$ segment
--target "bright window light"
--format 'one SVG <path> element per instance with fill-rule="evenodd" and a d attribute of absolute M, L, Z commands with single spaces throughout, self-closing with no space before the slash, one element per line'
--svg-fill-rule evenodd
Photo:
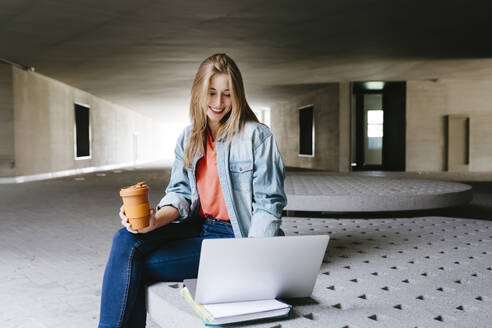
<path fill-rule="evenodd" d="M 368 118 L 367 123 L 370 124 L 383 124 L 384 120 L 384 115 L 383 110 L 370 110 L 367 112 Z"/>
<path fill-rule="evenodd" d="M 384 114 L 383 110 L 368 110 L 367 113 L 367 136 L 370 138 L 379 138 L 383 137 L 383 128 Z"/>
<path fill-rule="evenodd" d="M 381 81 L 372 81 L 368 82 L 365 82 L 364 85 L 367 90 L 383 90 L 384 86 L 385 83 Z"/>
<path fill-rule="evenodd" d="M 253 111 L 257 117 L 260 122 L 270 127 L 271 121 L 270 116 L 271 118 L 271 111 L 269 107 L 261 107 L 253 109 Z"/>
<path fill-rule="evenodd" d="M 369 138 L 378 137 L 383 137 L 383 126 L 381 125 L 368 125 L 367 135 Z"/>

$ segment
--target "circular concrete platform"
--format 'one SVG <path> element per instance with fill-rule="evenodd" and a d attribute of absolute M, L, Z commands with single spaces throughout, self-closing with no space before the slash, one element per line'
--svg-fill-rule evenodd
<path fill-rule="evenodd" d="M 402 179 L 379 177 L 342 176 L 320 175 L 296 175 L 287 175 L 285 183 L 285 190 L 288 200 L 286 210 L 313 211 L 346 212 L 370 212 L 420 210 L 450 207 L 469 203 L 472 199 L 472 187 L 466 184 L 431 180 Z"/>

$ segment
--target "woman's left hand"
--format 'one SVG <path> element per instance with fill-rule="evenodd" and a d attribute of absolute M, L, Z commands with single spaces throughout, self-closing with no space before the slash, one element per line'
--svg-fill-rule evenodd
<path fill-rule="evenodd" d="M 156 224 L 156 220 L 155 216 L 156 210 L 154 209 L 150 209 L 149 225 L 147 227 L 140 229 L 135 229 L 137 233 L 141 233 L 142 234 L 147 233 L 154 230 L 159 227 Z"/>

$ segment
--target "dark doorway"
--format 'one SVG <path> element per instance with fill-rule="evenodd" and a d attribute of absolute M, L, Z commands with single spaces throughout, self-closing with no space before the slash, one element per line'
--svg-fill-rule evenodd
<path fill-rule="evenodd" d="M 355 141 L 352 145 L 355 149 L 355 156 L 352 166 L 352 170 L 370 170 L 401 171 L 405 170 L 406 112 L 406 82 L 381 82 L 353 82 L 353 89 L 355 106 L 352 108 L 356 111 L 352 117 L 355 121 Z"/>
<path fill-rule="evenodd" d="M 314 106 L 307 106 L 299 109 L 299 131 L 300 129 L 299 138 L 299 156 L 314 156 Z"/>
<path fill-rule="evenodd" d="M 74 104 L 75 112 L 75 150 L 76 158 L 86 158 L 90 157 L 90 126 L 89 107 L 78 104 Z"/>

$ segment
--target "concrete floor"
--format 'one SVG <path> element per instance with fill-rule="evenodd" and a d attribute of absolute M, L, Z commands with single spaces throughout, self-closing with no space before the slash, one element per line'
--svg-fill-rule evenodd
<path fill-rule="evenodd" d="M 473 203 L 465 207 L 436 211 L 405 213 L 341 214 L 311 213 L 305 218 L 287 217 L 283 226 L 289 234 L 331 233 L 332 238 L 313 297 L 323 306 L 299 305 L 297 318 L 290 323 L 282 322 L 282 327 L 306 327 L 310 326 L 341 327 L 391 326 L 396 322 L 405 327 L 489 327 L 492 321 L 488 311 L 492 305 L 492 182 L 472 182 L 475 191 Z M 0 185 L 0 316 L 1 327 L 95 327 L 98 319 L 102 275 L 110 246 L 112 234 L 120 227 L 117 211 L 121 203 L 119 192 L 120 187 L 144 180 L 151 188 L 150 200 L 154 206 L 162 196 L 170 174 L 169 169 L 148 167 L 136 170 L 121 170 L 53 180 L 11 185 Z M 149 327 L 158 327 L 149 320 Z M 301 216 L 307 213 L 293 213 Z"/>

